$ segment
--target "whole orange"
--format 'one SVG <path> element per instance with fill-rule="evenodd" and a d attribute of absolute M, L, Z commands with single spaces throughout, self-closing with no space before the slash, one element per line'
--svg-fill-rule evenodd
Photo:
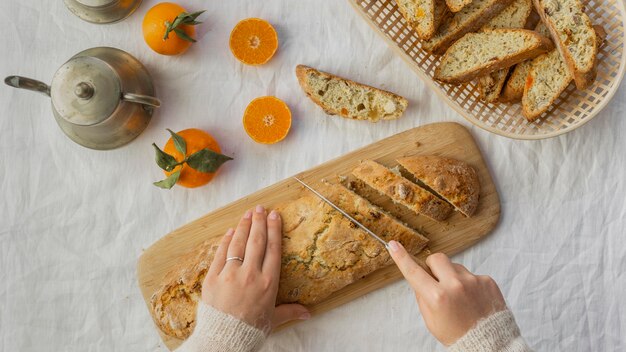
<path fill-rule="evenodd" d="M 187 155 L 190 155 L 202 149 L 207 148 L 215 152 L 221 153 L 220 147 L 216 140 L 211 135 L 204 131 L 197 129 L 187 129 L 176 133 L 185 140 L 187 147 Z M 182 168 L 179 180 L 177 182 L 178 185 L 189 188 L 193 188 L 205 185 L 213 179 L 216 173 L 206 173 L 198 171 L 185 164 L 178 166 L 170 172 L 164 171 L 165 175 L 169 177 L 174 172 Z M 176 149 L 172 137 L 167 142 L 164 148 L 164 152 L 171 155 L 179 162 L 185 159 L 185 156 Z"/>
<path fill-rule="evenodd" d="M 175 32 L 170 32 L 167 39 L 163 39 L 167 28 L 166 22 L 173 23 L 177 16 L 186 11 L 183 7 L 177 4 L 168 2 L 164 2 L 156 5 L 147 12 L 144 18 L 142 26 L 144 38 L 149 47 L 159 54 L 168 55 L 177 55 L 183 53 L 191 46 L 192 42 L 182 39 Z M 194 26 L 190 25 L 182 25 L 178 27 L 182 30 L 190 37 L 195 39 L 196 32 Z"/>

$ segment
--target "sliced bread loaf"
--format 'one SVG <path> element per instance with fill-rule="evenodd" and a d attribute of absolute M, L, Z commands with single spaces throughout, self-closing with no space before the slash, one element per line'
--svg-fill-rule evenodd
<path fill-rule="evenodd" d="M 421 214 L 437 221 L 443 221 L 449 216 L 453 209 L 450 205 L 416 184 L 393 172 L 384 166 L 373 161 L 368 160 L 363 162 L 351 172 L 356 178 L 362 181 L 370 187 L 376 189 L 379 193 L 388 197 L 394 202 L 404 206 L 416 213 Z"/>
<path fill-rule="evenodd" d="M 422 42 L 422 48 L 427 51 L 436 54 L 441 54 L 445 52 L 452 43 L 467 33 L 475 31 L 479 29 L 486 23 L 494 17 L 514 0 L 473 0 L 471 3 L 465 6 L 458 12 L 446 18 L 441 25 L 438 32 L 430 39 Z"/>
<path fill-rule="evenodd" d="M 549 39 L 533 31 L 522 29 L 497 29 L 476 33 L 469 33 L 455 43 L 447 50 L 435 72 L 435 79 L 447 83 L 458 84 L 466 82 L 499 69 L 505 68 L 528 59 L 533 58 L 552 49 L 553 45 Z"/>
<path fill-rule="evenodd" d="M 548 28 L 557 47 L 575 81 L 577 89 L 585 89 L 595 80 L 596 72 L 594 68 L 597 52 L 596 35 L 589 17 L 585 14 L 583 4 L 578 0 L 533 0 L 537 11 Z"/>
<path fill-rule="evenodd" d="M 447 7 L 453 12 L 459 12 L 465 6 L 471 3 L 473 1 L 471 0 L 446 0 Z"/>
<path fill-rule="evenodd" d="M 401 13 L 411 28 L 412 27 L 416 32 L 421 40 L 431 39 L 438 27 L 441 23 L 443 19 L 449 12 L 444 0 L 395 0 Z"/>
<path fill-rule="evenodd" d="M 500 99 L 502 101 L 511 103 L 520 101 L 523 95 L 527 77 L 532 65 L 532 60 L 527 60 L 515 66 L 502 92 Z M 546 26 L 541 21 L 535 26 L 535 31 L 546 37 L 550 37 L 550 33 Z"/>
<path fill-rule="evenodd" d="M 503 11 L 482 27 L 482 30 L 509 28 L 524 28 L 529 17 L 533 6 L 531 0 L 515 0 L 509 5 Z M 509 72 L 510 68 L 504 68 L 493 72 L 479 78 L 477 87 L 481 98 L 483 101 L 491 103 L 498 100 L 503 87 Z"/>
<path fill-rule="evenodd" d="M 569 85 L 573 77 L 567 67 L 565 62 L 557 49 L 554 49 L 550 52 L 539 56 L 531 61 L 530 69 L 527 77 L 522 100 L 522 111 L 524 116 L 527 120 L 532 122 L 542 115 L 558 98 L 561 94 Z M 598 26 L 593 26 L 596 33 L 597 47 L 600 48 L 603 44 L 606 33 L 602 27 Z"/>
<path fill-rule="evenodd" d="M 433 155 L 427 156 L 417 156 L 402 158 L 397 160 L 400 165 L 418 181 L 424 184 L 429 188 L 451 204 L 460 212 L 467 217 L 471 217 L 475 212 L 478 205 L 480 190 L 480 184 L 478 176 L 474 168 L 462 161 Z"/>
<path fill-rule="evenodd" d="M 346 118 L 376 122 L 383 120 L 397 119 L 405 112 L 409 102 L 404 98 L 393 93 L 355 82 L 299 64 L 296 68 L 296 74 L 300 85 L 307 95 L 329 115 L 339 115 Z"/>

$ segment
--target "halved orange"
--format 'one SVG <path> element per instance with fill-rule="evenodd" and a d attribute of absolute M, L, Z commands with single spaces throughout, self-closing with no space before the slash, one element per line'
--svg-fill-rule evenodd
<path fill-rule="evenodd" d="M 243 119 L 243 123 L 245 131 L 254 141 L 264 144 L 273 144 L 282 140 L 287 136 L 291 126 L 291 111 L 285 102 L 271 95 L 257 98 L 250 102 L 244 113 Z"/>
<path fill-rule="evenodd" d="M 278 47 L 278 37 L 276 32 L 270 23 L 262 19 L 256 18 L 249 18 L 241 21 L 234 27 L 231 33 L 229 44 L 231 51 L 236 58 L 244 64 L 253 65 L 259 65 L 264 64 L 272 58 Z"/>

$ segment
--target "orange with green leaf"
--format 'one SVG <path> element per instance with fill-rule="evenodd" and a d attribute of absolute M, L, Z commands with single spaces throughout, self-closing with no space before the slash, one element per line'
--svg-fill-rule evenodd
<path fill-rule="evenodd" d="M 187 129 L 176 133 L 168 129 L 171 135 L 163 150 L 153 143 L 156 152 L 155 158 L 157 165 L 163 169 L 167 178 L 154 183 L 159 188 L 170 189 L 176 184 L 184 187 L 191 188 L 199 187 L 208 183 L 212 180 L 220 166 L 226 162 L 233 159 L 221 153 L 220 147 L 216 140 L 209 134 L 204 131 L 197 129 Z"/>
<path fill-rule="evenodd" d="M 195 26 L 201 23 L 196 19 L 205 11 L 200 11 L 192 13 L 187 13 L 183 7 L 177 4 L 168 2 L 164 2 L 156 5 L 147 12 L 144 18 L 142 26 L 144 38 L 149 47 L 159 54 L 168 55 L 178 55 L 188 50 L 192 43 L 196 42 L 196 33 Z"/>

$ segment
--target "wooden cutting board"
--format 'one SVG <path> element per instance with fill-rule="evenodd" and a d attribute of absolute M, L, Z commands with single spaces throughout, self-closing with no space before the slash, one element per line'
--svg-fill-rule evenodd
<path fill-rule="evenodd" d="M 420 216 L 414 216 L 407 210 L 382 201 L 381 206 L 421 232 L 430 239 L 429 246 L 432 252 L 442 252 L 451 255 L 467 248 L 489 233 L 497 224 L 500 214 L 499 198 L 488 168 L 474 140 L 467 129 L 456 123 L 437 123 L 415 128 L 380 141 L 296 175 L 314 188 L 322 178 L 337 183 L 339 175 L 349 175 L 351 171 L 361 160 L 372 159 L 390 167 L 395 166 L 395 159 L 406 156 L 434 154 L 465 161 L 477 170 L 481 184 L 480 201 L 476 214 L 471 218 L 466 218 L 456 212 L 444 223 L 438 223 Z M 152 294 L 162 285 L 161 280 L 183 256 L 208 239 L 219 239 L 228 228 L 236 225 L 244 211 L 260 203 L 269 208 L 279 203 L 297 199 L 306 190 L 290 177 L 275 184 L 214 211 L 168 234 L 150 247 L 138 259 L 138 282 L 148 308 Z M 384 286 L 401 278 L 400 271 L 393 265 L 377 271 L 335 293 L 328 299 L 310 308 L 314 316 Z M 160 333 L 165 343 L 172 350 L 182 341 Z"/>

